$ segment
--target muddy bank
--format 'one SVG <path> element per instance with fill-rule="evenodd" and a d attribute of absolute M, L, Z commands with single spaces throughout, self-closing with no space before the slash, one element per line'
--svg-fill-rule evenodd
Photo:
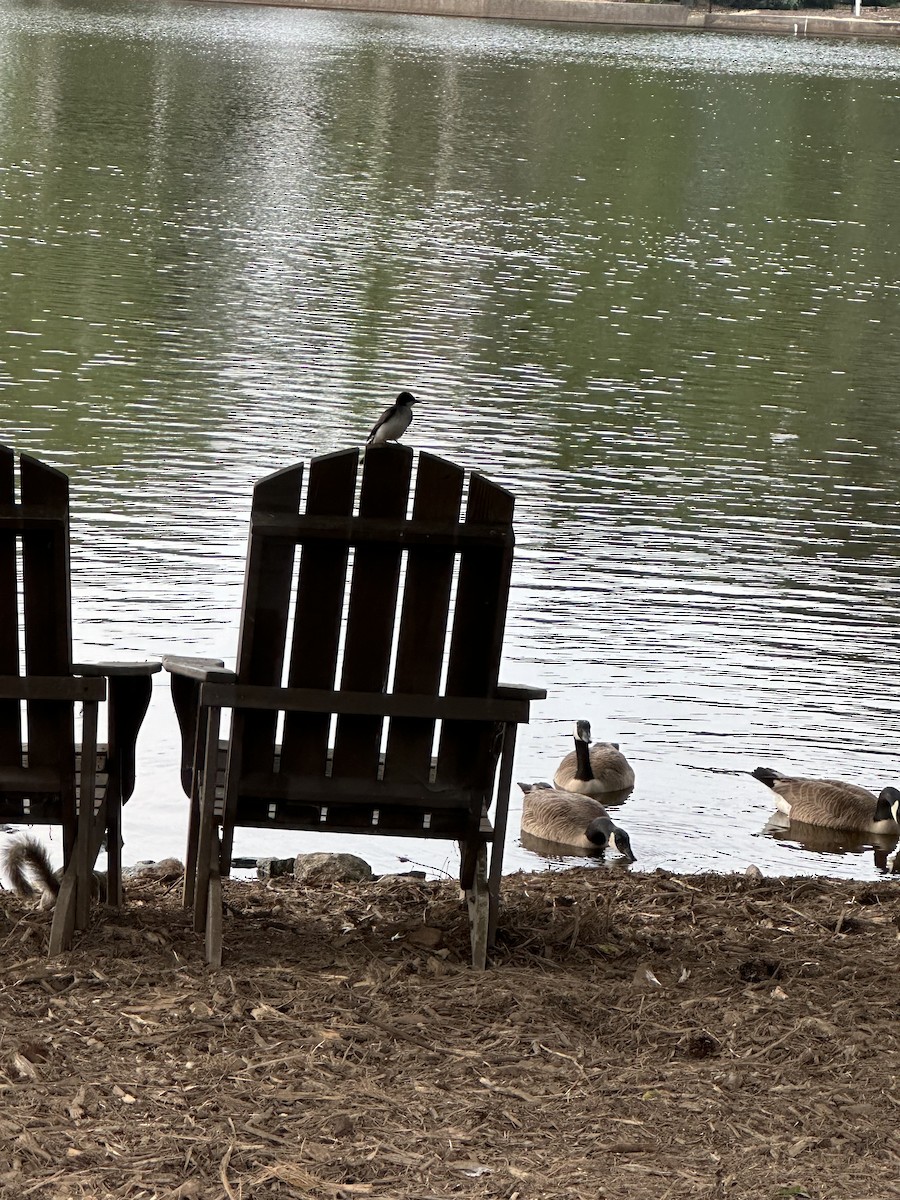
<path fill-rule="evenodd" d="M 102 914 L 64 957 L 44 958 L 50 917 L 0 893 L 0 1002 L 3 1011 L 0 1197 L 89 1198 L 261 1198 L 447 1200 L 452 1197 L 518 1200 L 674 1200 L 680 1198 L 883 1200 L 898 1193 L 896 1062 L 900 1029 L 896 982 L 898 883 L 629 873 L 612 867 L 507 877 L 496 966 L 481 974 L 469 969 L 466 916 L 453 884 L 405 878 L 314 888 L 287 881 L 226 885 L 225 966 L 210 972 L 172 885 L 130 881 L 122 913 Z"/>

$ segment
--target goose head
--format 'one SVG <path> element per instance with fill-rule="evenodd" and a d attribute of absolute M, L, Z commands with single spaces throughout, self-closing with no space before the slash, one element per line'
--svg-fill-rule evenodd
<path fill-rule="evenodd" d="M 574 735 L 576 742 L 581 742 L 589 746 L 592 742 L 591 724 L 588 720 L 580 720 L 576 722 Z M 614 742 L 604 743 L 618 750 L 620 749 L 619 743 Z"/>
<path fill-rule="evenodd" d="M 590 722 L 586 720 L 577 720 L 575 728 L 575 739 L 590 745 L 591 741 L 591 729 Z"/>
<path fill-rule="evenodd" d="M 604 852 L 610 844 L 629 862 L 636 862 L 636 857 L 633 852 L 629 836 L 625 830 L 615 825 L 608 816 L 596 817 L 588 826 L 585 832 L 587 839 Z"/>
<path fill-rule="evenodd" d="M 879 794 L 875 814 L 875 820 L 893 819 L 896 823 L 900 824 L 900 789 L 890 786 L 883 789 Z"/>
<path fill-rule="evenodd" d="M 633 852 L 629 836 L 625 830 L 620 827 L 613 827 L 613 840 L 616 850 L 629 862 L 636 862 L 636 857 Z"/>

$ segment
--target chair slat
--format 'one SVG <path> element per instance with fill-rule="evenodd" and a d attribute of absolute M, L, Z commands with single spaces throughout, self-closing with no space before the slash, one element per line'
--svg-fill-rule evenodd
<path fill-rule="evenodd" d="M 289 687 L 330 688 L 334 685 L 349 554 L 349 544 L 338 536 L 334 541 L 309 544 L 302 540 L 305 523 L 301 520 L 299 533 L 302 545 L 288 683 Z M 353 512 L 359 454 L 356 449 L 315 459 L 311 465 L 305 516 L 312 520 L 325 517 L 346 518 Z M 282 769 L 287 772 L 325 774 L 330 726 L 330 715 L 290 713 L 285 717 Z"/>
<path fill-rule="evenodd" d="M 17 534 L 8 521 L 0 517 L 0 675 L 19 675 L 19 633 L 17 572 Z M 14 767 L 21 764 L 23 751 L 20 704 L 17 700 L 0 701 L 0 764 Z M 9 447 L 0 446 L 0 503 L 5 507 L 12 506 L 15 496 L 15 455 Z"/>
<path fill-rule="evenodd" d="M 450 720 L 505 721 L 522 722 L 528 720 L 528 697 L 520 695 L 518 688 L 502 689 L 512 694 L 504 695 L 498 687 L 496 695 L 487 697 L 453 697 L 420 693 L 380 692 L 354 692 L 344 689 L 284 689 L 210 682 L 202 685 L 199 692 L 200 707 L 234 708 L 239 710 L 266 709 L 307 715 L 318 713 L 387 717 L 397 720 L 410 719 Z"/>
<path fill-rule="evenodd" d="M 347 833 L 436 838 L 458 841 L 469 833 L 470 825 L 467 808 L 459 805 L 441 810 L 424 809 L 414 805 L 385 805 L 376 809 L 370 804 L 328 803 L 326 820 L 322 820 L 322 805 L 294 800 L 273 803 L 260 799 L 247 798 L 242 801 L 239 813 L 241 827 L 300 829 L 317 832 Z"/>
<path fill-rule="evenodd" d="M 450 602 L 455 555 L 451 546 L 416 546 L 408 551 L 406 574 L 393 687 L 394 692 L 436 696 L 439 689 Z M 459 521 L 464 475 L 462 469 L 444 460 L 422 453 L 419 458 L 412 522 L 451 526 Z M 383 778 L 388 781 L 411 779 L 427 783 L 430 774 L 435 724 L 434 720 L 399 718 L 390 722 Z"/>
<path fill-rule="evenodd" d="M 487 696 L 498 683 L 513 553 L 513 541 L 511 537 L 505 545 L 469 546 L 461 555 L 446 688 L 448 695 Z M 495 731 L 481 723 L 448 720 L 443 726 L 437 766 L 437 779 L 489 788 L 493 779 L 499 745 L 494 744 Z M 467 526 L 512 524 L 514 501 L 510 493 L 477 474 L 470 479 L 466 519 Z"/>
<path fill-rule="evenodd" d="M 250 533 L 236 671 L 241 683 L 275 686 L 281 683 L 294 557 L 292 546 L 280 539 Z M 277 722 L 277 713 L 255 712 L 251 714 L 236 713 L 234 719 L 241 735 L 234 740 L 243 761 L 235 764 L 237 769 L 264 770 L 273 761 Z M 253 489 L 252 512 L 296 513 L 299 507 L 303 476 L 303 464 L 296 464 L 262 479 Z"/>
<path fill-rule="evenodd" d="M 494 542 L 504 545 L 511 535 L 508 525 L 468 527 L 453 522 L 421 520 L 398 526 L 395 520 L 356 516 L 311 518 L 307 515 L 281 517 L 266 513 L 253 518 L 252 530 L 261 534 L 289 538 L 308 544 L 318 541 L 344 541 L 353 546 L 374 542 L 400 543 L 405 549 L 418 545 L 447 547 L 459 551 L 470 543 L 486 544 Z"/>
<path fill-rule="evenodd" d="M 63 676 L 71 673 L 72 659 L 68 535 L 69 483 L 64 474 L 29 456 L 20 457 L 21 501 L 24 510 L 40 505 L 49 513 L 56 513 L 56 519 L 45 528 L 27 529 L 22 533 L 22 570 L 24 603 L 25 669 L 28 674 Z M 35 767 L 50 767 L 63 769 L 66 792 L 62 800 L 63 824 L 75 828 L 74 764 L 75 744 L 73 707 L 71 703 L 52 701 L 28 701 L 27 708 L 29 763 Z"/>
<path fill-rule="evenodd" d="M 380 692 L 386 688 L 390 663 L 402 551 L 398 543 L 359 545 L 354 559 L 340 687 L 351 690 Z M 412 467 L 411 448 L 397 445 L 368 450 L 364 461 L 359 510 L 361 516 L 396 520 L 399 529 L 405 523 Z M 378 769 L 383 721 L 376 717 L 340 717 L 337 724 L 332 775 L 374 778 Z"/>

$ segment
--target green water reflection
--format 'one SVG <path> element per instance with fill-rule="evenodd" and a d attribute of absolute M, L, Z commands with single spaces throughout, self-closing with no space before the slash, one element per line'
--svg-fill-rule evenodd
<path fill-rule="evenodd" d="M 782 870 L 817 868 L 816 854 L 750 840 L 764 823 L 766 797 L 693 768 L 744 769 L 765 753 L 801 770 L 891 782 L 884 733 L 897 666 L 898 220 L 900 57 L 896 47 L 640 33 L 180 4 L 35 4 L 0 2 L 0 437 L 71 472 L 75 498 L 77 636 L 87 649 L 233 654 L 250 482 L 287 461 L 362 440 L 375 415 L 401 386 L 419 393 L 412 443 L 487 471 L 517 493 L 519 558 L 508 639 L 511 675 L 547 685 L 551 694 L 521 746 L 521 776 L 541 778 L 568 747 L 568 722 L 581 715 L 608 720 L 645 761 L 632 809 L 645 865 L 732 866 L 754 859 Z M 146 780 L 166 779 L 175 739 L 160 695 Z M 160 856 L 156 821 L 135 805 L 136 841 Z M 870 861 L 834 862 L 834 870 L 867 872 Z"/>

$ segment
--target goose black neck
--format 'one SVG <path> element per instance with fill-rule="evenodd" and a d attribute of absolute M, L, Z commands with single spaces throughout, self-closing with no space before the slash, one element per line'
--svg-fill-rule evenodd
<path fill-rule="evenodd" d="M 877 821 L 893 820 L 893 814 L 889 798 L 882 792 L 877 799 L 873 820 Z"/>
<path fill-rule="evenodd" d="M 591 781 L 594 777 L 590 760 L 590 753 L 588 744 L 580 738 L 575 737 L 576 769 L 575 778 L 580 781 Z"/>
<path fill-rule="evenodd" d="M 588 826 L 585 832 L 588 841 L 602 849 L 606 848 L 611 840 L 613 828 L 612 823 L 608 816 L 595 818 Z"/>

